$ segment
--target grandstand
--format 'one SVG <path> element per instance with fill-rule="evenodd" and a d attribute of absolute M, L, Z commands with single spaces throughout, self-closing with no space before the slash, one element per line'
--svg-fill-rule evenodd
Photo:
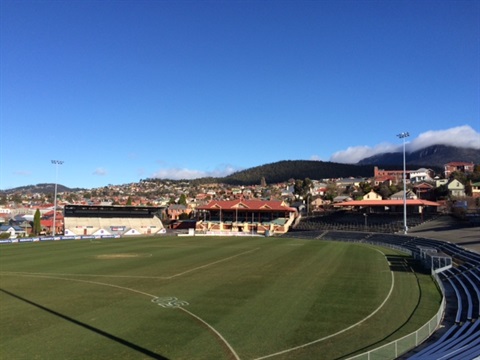
<path fill-rule="evenodd" d="M 68 236 L 80 236 L 91 235 L 95 236 L 124 235 L 147 235 L 164 233 L 165 229 L 159 217 L 160 208 L 154 207 L 118 206 L 100 206 L 78 205 L 66 205 L 64 209 L 64 219 L 65 227 L 64 234 Z"/>
<path fill-rule="evenodd" d="M 297 209 L 288 206 L 285 202 L 281 201 L 245 200 L 234 200 L 230 201 L 212 201 L 205 206 L 199 207 L 197 209 L 200 215 L 196 225 L 196 231 L 201 233 L 226 235 L 231 234 L 260 234 L 264 235 L 277 234 L 284 234 L 289 230 L 297 215 Z"/>
<path fill-rule="evenodd" d="M 402 213 L 364 213 L 357 211 L 340 210 L 326 215 L 310 217 L 302 219 L 294 228 L 298 230 L 329 230 L 352 231 L 363 231 L 385 233 L 394 233 L 404 230 L 404 219 Z M 429 213 L 423 213 L 421 214 L 410 214 L 408 217 L 408 227 L 412 228 L 428 220 L 435 218 L 438 215 Z"/>

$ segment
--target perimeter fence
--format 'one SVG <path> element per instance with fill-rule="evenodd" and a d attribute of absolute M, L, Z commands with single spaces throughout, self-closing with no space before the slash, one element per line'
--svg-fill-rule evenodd
<path fill-rule="evenodd" d="M 442 300 L 438 312 L 423 326 L 414 332 L 396 340 L 361 354 L 349 358 L 346 360 L 390 360 L 395 359 L 417 347 L 430 337 L 438 328 L 443 318 L 446 306 L 445 291 L 442 283 L 437 274 L 432 271 L 432 275 L 442 291 Z"/>

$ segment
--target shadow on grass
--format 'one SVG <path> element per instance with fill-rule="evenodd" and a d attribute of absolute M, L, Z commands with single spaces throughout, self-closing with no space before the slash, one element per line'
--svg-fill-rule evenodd
<path fill-rule="evenodd" d="M 387 255 L 386 257 L 389 263 L 389 266 L 391 271 L 400 272 L 411 272 L 408 261 L 409 257 L 410 256 L 398 255 Z"/>
<path fill-rule="evenodd" d="M 430 270 L 425 268 L 418 260 L 416 260 L 409 255 L 387 255 L 386 257 L 389 263 L 390 270 L 396 272 L 412 272 L 412 269 L 416 273 L 426 274 L 430 274 Z"/>
<path fill-rule="evenodd" d="M 17 299 L 27 303 L 51 314 L 59 317 L 74 324 L 96 333 L 107 338 L 116 342 L 122 345 L 130 348 L 154 359 L 164 360 L 168 360 L 168 358 L 164 357 L 149 350 L 132 343 L 128 341 L 101 330 L 67 316 L 50 309 L 41 305 L 26 299 L 22 297 L 0 288 L 0 291 Z"/>

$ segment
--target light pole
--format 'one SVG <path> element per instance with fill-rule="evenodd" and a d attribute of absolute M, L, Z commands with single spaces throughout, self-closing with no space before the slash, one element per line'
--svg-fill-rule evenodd
<path fill-rule="evenodd" d="M 55 165 L 56 169 L 55 185 L 54 196 L 54 205 L 53 224 L 53 236 L 55 236 L 56 224 L 56 218 L 57 198 L 57 193 L 58 173 L 58 165 L 61 165 L 65 162 L 61 160 L 51 160 L 51 163 Z"/>
<path fill-rule="evenodd" d="M 405 139 L 410 136 L 408 132 L 403 132 L 397 135 L 397 136 L 403 140 L 403 197 L 404 217 L 404 233 L 406 234 L 408 233 L 407 218 L 406 194 L 406 166 L 405 145 Z"/>

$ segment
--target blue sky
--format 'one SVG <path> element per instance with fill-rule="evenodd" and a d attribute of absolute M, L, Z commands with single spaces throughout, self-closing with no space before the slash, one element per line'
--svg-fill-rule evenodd
<path fill-rule="evenodd" d="M 209 1 L 19 1 L 1 0 L 0 7 L 0 189 L 56 181 L 56 171 L 51 159 L 64 160 L 58 170 L 58 182 L 69 187 L 96 187 L 134 182 L 151 177 L 184 178 L 225 175 L 233 171 L 283 160 L 317 160 L 355 163 L 363 157 L 386 150 L 398 149 L 402 144 L 395 134 L 406 131 L 410 132 L 409 147 L 441 142 L 480 148 L 480 1 Z"/>

